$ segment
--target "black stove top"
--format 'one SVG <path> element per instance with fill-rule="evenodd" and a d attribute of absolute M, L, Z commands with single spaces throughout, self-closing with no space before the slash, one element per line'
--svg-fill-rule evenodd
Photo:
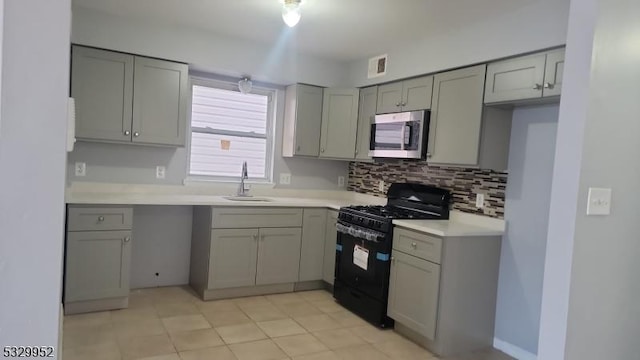
<path fill-rule="evenodd" d="M 441 215 L 423 211 L 390 205 L 371 205 L 367 206 L 350 206 L 347 208 L 355 212 L 360 212 L 364 214 L 387 219 L 440 219 Z"/>

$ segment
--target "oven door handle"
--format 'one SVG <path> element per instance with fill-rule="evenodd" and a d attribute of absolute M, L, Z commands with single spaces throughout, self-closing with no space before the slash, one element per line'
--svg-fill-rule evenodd
<path fill-rule="evenodd" d="M 340 223 L 337 223 L 336 226 L 337 231 L 344 234 L 350 235 L 357 238 L 364 239 L 370 241 L 378 242 L 378 238 L 382 235 L 381 234 L 373 231 L 369 231 L 350 226 L 344 225 Z"/>

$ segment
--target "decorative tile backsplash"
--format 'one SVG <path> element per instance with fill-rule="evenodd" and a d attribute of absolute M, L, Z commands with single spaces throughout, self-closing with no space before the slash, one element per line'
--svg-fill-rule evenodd
<path fill-rule="evenodd" d="M 450 190 L 452 194 L 452 208 L 460 211 L 499 218 L 504 218 L 505 193 L 508 175 L 507 173 L 486 170 L 465 168 L 428 166 L 424 161 L 416 160 L 405 160 L 383 159 L 372 163 L 350 162 L 349 169 L 348 190 L 384 197 L 390 184 L 396 182 L 412 182 L 433 185 Z M 475 208 L 476 193 L 483 193 L 485 197 L 484 209 Z M 384 192 L 379 191 L 379 180 L 385 181 Z"/>

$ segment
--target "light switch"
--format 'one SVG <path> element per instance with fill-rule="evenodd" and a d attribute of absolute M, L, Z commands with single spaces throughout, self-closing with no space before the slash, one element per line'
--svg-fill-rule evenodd
<path fill-rule="evenodd" d="M 338 176 L 338 186 L 340 187 L 344 187 L 345 185 L 345 177 L 343 176 Z"/>
<path fill-rule="evenodd" d="M 475 206 L 478 208 L 483 208 L 484 206 L 484 198 L 485 200 L 484 194 L 481 193 L 477 193 L 476 196 L 476 201 Z"/>
<path fill-rule="evenodd" d="M 609 215 L 610 213 L 612 190 L 609 188 L 589 188 L 587 210 L 587 215 Z"/>

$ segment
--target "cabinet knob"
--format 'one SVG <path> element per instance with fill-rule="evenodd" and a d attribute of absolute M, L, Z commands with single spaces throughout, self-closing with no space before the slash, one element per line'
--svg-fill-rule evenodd
<path fill-rule="evenodd" d="M 550 82 L 546 82 L 545 84 L 544 82 L 544 88 L 547 89 L 552 89 L 554 88 L 554 84 L 548 83 Z"/>
<path fill-rule="evenodd" d="M 415 249 L 416 247 L 417 249 L 417 243 L 415 242 L 414 241 L 411 245 L 411 247 Z"/>
<path fill-rule="evenodd" d="M 125 130 L 124 133 L 124 135 L 128 136 L 129 134 L 130 136 L 130 131 L 129 130 Z"/>
<path fill-rule="evenodd" d="M 355 153 L 355 155 L 358 155 L 359 152 L 356 148 Z"/>
<path fill-rule="evenodd" d="M 258 240 L 258 236 L 259 235 L 255 234 L 253 236 L 254 241 L 257 241 Z"/>
<path fill-rule="evenodd" d="M 395 257 L 391 256 L 393 257 L 390 258 L 391 262 L 395 263 L 396 260 Z"/>
<path fill-rule="evenodd" d="M 138 132 L 134 132 L 133 136 L 135 137 L 139 137 L 140 133 Z"/>
<path fill-rule="evenodd" d="M 321 153 L 324 153 L 326 151 L 324 150 L 326 149 L 322 148 L 320 149 Z"/>
<path fill-rule="evenodd" d="M 406 103 L 404 102 L 403 101 L 400 105 L 404 107 L 405 105 L 406 107 Z"/>
<path fill-rule="evenodd" d="M 402 106 L 401 105 L 401 102 L 397 102 L 395 105 L 398 107 Z"/>
<path fill-rule="evenodd" d="M 427 158 L 431 158 L 432 156 L 432 154 L 428 152 L 427 155 L 426 153 Z"/>
<path fill-rule="evenodd" d="M 299 144 L 296 148 L 296 151 L 300 151 L 301 150 L 301 146 Z"/>
<path fill-rule="evenodd" d="M 540 84 L 538 84 L 536 83 L 533 88 L 533 90 L 540 90 L 542 89 L 542 85 Z"/>
<path fill-rule="evenodd" d="M 130 242 L 131 238 L 129 237 L 125 237 L 124 240 L 125 244 L 126 243 Z"/>
<path fill-rule="evenodd" d="M 98 222 L 103 222 L 105 220 L 104 216 L 99 216 L 98 218 Z"/>

